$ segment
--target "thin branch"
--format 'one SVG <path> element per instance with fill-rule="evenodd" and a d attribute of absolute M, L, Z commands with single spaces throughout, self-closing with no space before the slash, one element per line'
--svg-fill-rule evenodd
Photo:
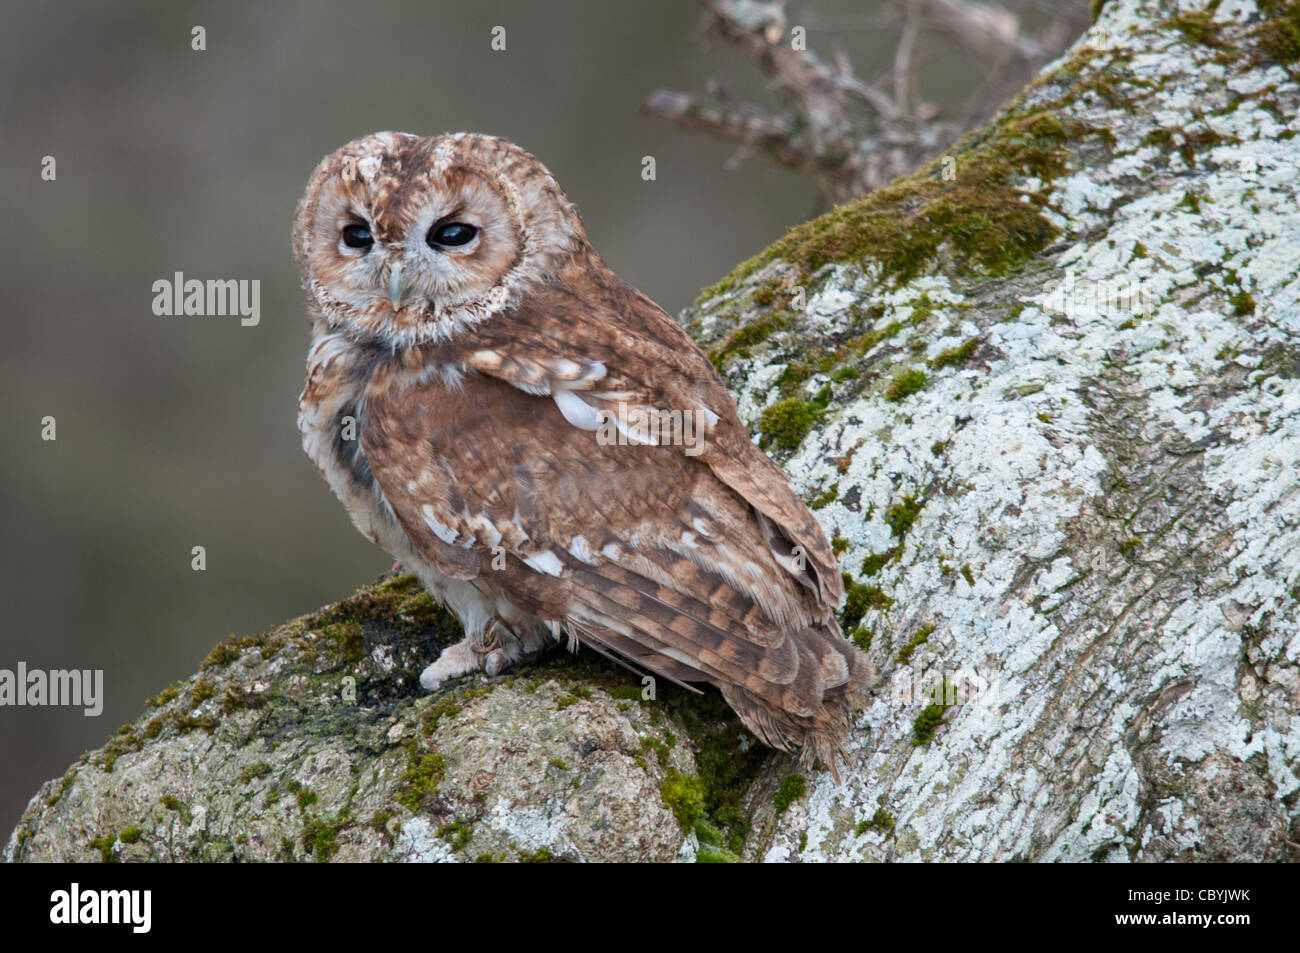
<path fill-rule="evenodd" d="M 919 84 L 921 35 L 925 27 L 946 32 L 979 63 L 994 63 L 1000 73 L 1007 61 L 1023 62 L 1026 56 L 1042 54 L 1037 40 L 1021 35 L 1020 17 L 977 0 L 909 0 L 902 11 L 901 34 L 891 73 L 872 83 L 855 76 L 846 56 L 837 53 L 830 65 L 795 41 L 789 32 L 783 0 L 699 0 L 706 16 L 694 35 L 702 44 L 721 39 L 768 77 L 786 112 L 772 111 L 729 101 L 715 88 L 700 96 L 664 89 L 655 90 L 643 104 L 644 111 L 686 129 L 701 130 L 741 146 L 727 164 L 733 168 L 754 151 L 814 179 L 826 200 L 834 204 L 865 194 L 926 163 L 963 130 L 964 124 L 936 120 L 937 109 L 923 101 Z"/>
<path fill-rule="evenodd" d="M 752 106 L 701 100 L 688 94 L 661 89 L 653 92 L 645 101 L 642 108 L 645 112 L 671 122 L 684 129 L 708 132 L 724 140 L 756 147 L 781 164 L 804 173 L 812 172 L 817 160 L 806 145 L 797 141 L 791 123 L 779 117 L 764 114 Z"/>
<path fill-rule="evenodd" d="M 912 56 L 920 27 L 920 8 L 915 4 L 908 4 L 902 35 L 895 54 L 893 77 L 895 108 L 899 114 L 907 114 L 909 110 L 909 92 L 911 87 L 912 69 Z"/>

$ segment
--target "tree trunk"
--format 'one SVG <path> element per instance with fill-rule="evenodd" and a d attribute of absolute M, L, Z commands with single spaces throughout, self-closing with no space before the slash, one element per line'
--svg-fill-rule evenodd
<path fill-rule="evenodd" d="M 35 796 L 6 847 L 7 859 L 239 859 L 1300 860 L 1300 249 L 1299 120 L 1300 3 L 1223 0 L 1189 15 L 1170 0 L 1108 0 L 1089 34 L 996 118 L 925 170 L 795 230 L 709 292 L 683 318 L 730 383 L 744 417 L 832 532 L 849 583 L 843 623 L 884 676 L 856 729 L 842 783 L 823 770 L 801 779 L 790 758 L 756 747 L 713 692 L 700 699 L 662 685 L 653 699 L 638 678 L 583 651 L 494 681 L 477 679 L 425 696 L 415 681 L 421 664 L 456 636 L 455 625 L 403 576 L 263 635 L 218 647 L 200 672 Z"/>

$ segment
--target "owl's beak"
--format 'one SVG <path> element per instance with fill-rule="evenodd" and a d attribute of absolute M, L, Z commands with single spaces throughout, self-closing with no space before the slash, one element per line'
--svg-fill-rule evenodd
<path fill-rule="evenodd" d="M 395 262 L 390 266 L 389 283 L 390 300 L 394 313 L 400 309 L 403 297 L 407 287 L 401 278 L 402 262 Z"/>

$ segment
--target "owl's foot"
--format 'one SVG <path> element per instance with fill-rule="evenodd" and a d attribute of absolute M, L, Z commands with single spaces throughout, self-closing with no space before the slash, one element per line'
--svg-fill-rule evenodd
<path fill-rule="evenodd" d="M 447 681 L 481 670 L 481 659 L 467 638 L 443 650 L 436 661 L 425 668 L 420 675 L 420 683 L 423 688 L 431 691 L 438 688 Z"/>
<path fill-rule="evenodd" d="M 547 646 L 545 637 L 539 633 L 523 638 L 503 622 L 497 620 L 477 639 L 467 638 L 443 650 L 438 659 L 421 673 L 420 685 L 427 690 L 434 690 L 449 680 L 480 671 L 489 677 L 496 677 L 516 665 L 537 658 Z"/>

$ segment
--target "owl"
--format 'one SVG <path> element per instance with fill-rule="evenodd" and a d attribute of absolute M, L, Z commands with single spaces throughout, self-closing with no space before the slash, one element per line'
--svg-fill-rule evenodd
<path fill-rule="evenodd" d="M 385 132 L 358 139 L 325 158 L 314 171 L 296 213 L 292 244 L 306 297 L 312 337 L 298 418 L 303 446 L 360 531 L 414 572 L 428 591 L 458 617 L 466 635 L 422 671 L 426 690 L 473 672 L 494 676 L 560 643 L 580 645 L 692 690 L 713 684 L 748 728 L 766 744 L 833 767 L 873 675 L 865 655 L 841 635 L 834 613 L 843 593 L 838 564 L 824 533 L 775 464 L 752 442 L 718 373 L 676 321 L 612 272 L 591 247 L 578 212 L 547 169 L 532 155 L 504 139 L 466 133 L 431 137 Z"/>

